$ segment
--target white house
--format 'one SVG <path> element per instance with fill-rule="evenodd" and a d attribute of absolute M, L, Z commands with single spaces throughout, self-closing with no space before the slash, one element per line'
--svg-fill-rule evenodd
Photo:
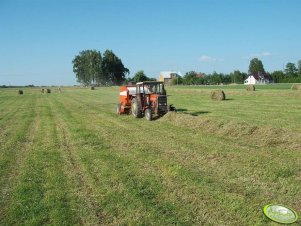
<path fill-rule="evenodd" d="M 257 72 L 259 73 L 255 73 L 248 75 L 248 77 L 244 82 L 245 85 L 253 84 L 251 85 L 258 84 L 267 84 L 272 82 L 272 80 L 269 76 L 264 73 L 263 73 Z"/>

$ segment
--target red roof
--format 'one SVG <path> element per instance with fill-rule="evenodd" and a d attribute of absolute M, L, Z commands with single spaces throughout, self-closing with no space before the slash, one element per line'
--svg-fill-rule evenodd
<path fill-rule="evenodd" d="M 249 75 L 250 77 L 251 75 L 257 80 L 265 79 L 270 80 L 272 79 L 268 74 L 260 72 L 255 72 Z"/>
<path fill-rule="evenodd" d="M 204 78 L 206 75 L 205 74 L 200 72 L 201 73 L 197 73 L 196 76 L 198 78 Z"/>

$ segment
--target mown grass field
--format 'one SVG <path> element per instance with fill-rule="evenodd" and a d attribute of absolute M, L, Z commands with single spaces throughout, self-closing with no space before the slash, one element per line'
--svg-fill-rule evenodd
<path fill-rule="evenodd" d="M 265 204 L 278 203 L 290 206 L 301 215 L 301 92 L 290 90 L 290 85 L 275 85 L 271 86 L 257 86 L 256 92 L 247 92 L 244 86 L 232 86 L 222 87 L 228 100 L 220 102 L 210 100 L 210 92 L 218 87 L 171 87 L 167 88 L 170 103 L 174 103 L 178 110 L 177 114 L 168 114 L 162 118 L 151 122 L 129 116 L 117 116 L 115 110 L 119 92 L 118 87 L 98 88 L 94 91 L 82 88 L 62 88 L 62 93 L 41 94 L 40 89 L 24 89 L 24 95 L 18 95 L 16 89 L 0 89 L 0 225 L 211 225 L 277 225 L 266 218 L 261 211 Z M 301 224 L 300 220 L 293 225 Z"/>

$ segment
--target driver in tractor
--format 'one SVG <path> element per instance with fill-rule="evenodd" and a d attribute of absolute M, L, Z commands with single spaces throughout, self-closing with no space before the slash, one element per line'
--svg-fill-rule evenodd
<path fill-rule="evenodd" d="M 155 92 L 155 87 L 153 85 L 149 84 L 145 86 L 145 92 L 146 94 L 150 94 Z"/>

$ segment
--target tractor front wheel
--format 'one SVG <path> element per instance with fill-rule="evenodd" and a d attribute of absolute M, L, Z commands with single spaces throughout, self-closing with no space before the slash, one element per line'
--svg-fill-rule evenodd
<path fill-rule="evenodd" d="M 145 118 L 149 121 L 153 120 L 152 119 L 152 113 L 150 108 L 149 108 L 145 110 Z"/>
<path fill-rule="evenodd" d="M 142 114 L 140 105 L 135 97 L 133 100 L 132 98 L 131 109 L 132 115 L 137 118 L 141 118 Z"/>

